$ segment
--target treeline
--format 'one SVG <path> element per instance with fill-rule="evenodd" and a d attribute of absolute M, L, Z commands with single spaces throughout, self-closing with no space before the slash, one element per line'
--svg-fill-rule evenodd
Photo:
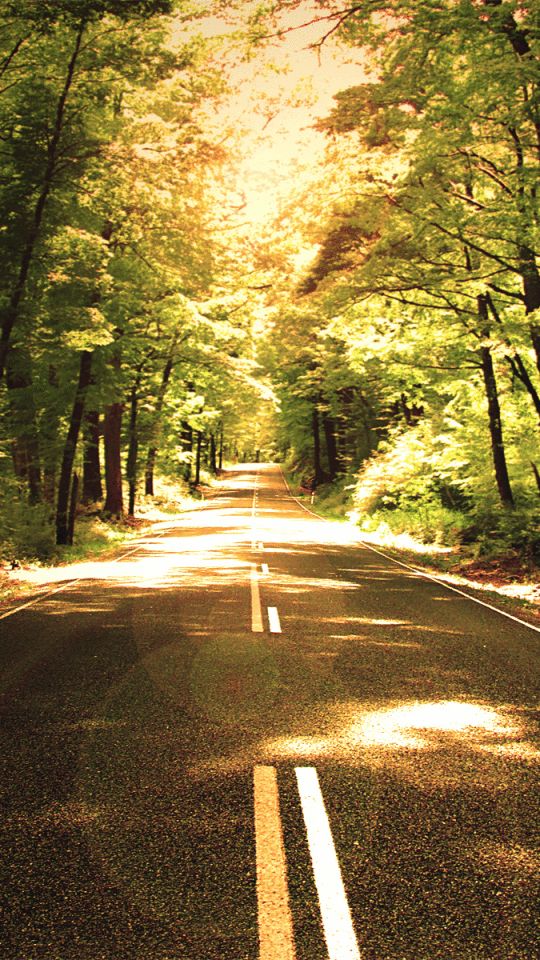
<path fill-rule="evenodd" d="M 369 513 L 405 527 L 422 512 L 425 535 L 488 537 L 506 529 L 515 545 L 538 545 L 540 376 L 540 299 L 538 190 L 540 166 L 539 32 L 537 3 L 475 0 L 396 4 L 360 0 L 348 9 L 321 3 L 326 25 L 350 44 L 362 47 L 374 69 L 371 80 L 339 94 L 332 113 L 318 125 L 329 136 L 329 170 L 311 204 L 314 214 L 308 240 L 318 243 L 318 253 L 296 289 L 294 307 L 278 310 L 274 325 L 286 343 L 286 353 L 272 363 L 282 402 L 282 446 L 295 464 L 318 484 L 347 472 L 356 479 L 355 502 L 365 520 Z"/>
<path fill-rule="evenodd" d="M 235 364 L 245 333 L 209 296 L 217 255 L 211 225 L 212 170 L 222 159 L 222 148 L 205 128 L 204 106 L 220 95 L 223 81 L 198 38 L 188 40 L 182 26 L 192 16 L 190 6 L 162 0 L 73 0 L 52 3 L 24 0 L 0 3 L 0 226 L 1 411 L 0 460 L 3 534 L 22 501 L 27 516 L 54 518 L 58 545 L 71 542 L 76 501 L 99 502 L 108 517 L 133 512 L 139 488 L 153 494 L 156 459 L 161 451 L 180 477 L 197 483 L 203 459 L 217 470 L 232 407 L 230 397 L 236 378 Z"/>

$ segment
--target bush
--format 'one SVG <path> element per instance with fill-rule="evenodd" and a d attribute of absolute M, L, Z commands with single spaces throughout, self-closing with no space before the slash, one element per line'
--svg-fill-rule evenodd
<path fill-rule="evenodd" d="M 501 508 L 491 511 L 477 511 L 474 516 L 475 550 L 477 555 L 487 558 L 509 550 L 516 551 L 532 562 L 540 560 L 540 509 L 524 506 L 519 506 L 513 510 L 506 510 Z"/>
<path fill-rule="evenodd" d="M 462 542 L 464 532 L 470 524 L 470 518 L 456 510 L 448 508 L 437 502 L 428 500 L 418 501 L 393 508 L 379 509 L 358 518 L 359 524 L 362 530 L 384 534 L 389 532 L 394 535 L 407 534 L 425 543 L 434 543 L 445 546 L 455 546 Z"/>
<path fill-rule="evenodd" d="M 50 506 L 43 504 L 32 506 L 20 499 L 8 498 L 4 504 L 0 521 L 2 525 L 1 552 L 3 559 L 32 560 L 30 559 L 49 560 L 55 555 L 55 534 Z"/>

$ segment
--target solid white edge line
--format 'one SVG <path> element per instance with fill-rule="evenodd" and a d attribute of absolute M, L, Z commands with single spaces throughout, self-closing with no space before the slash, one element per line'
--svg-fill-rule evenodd
<path fill-rule="evenodd" d="M 92 578 L 81 577 L 68 580 L 59 586 L 46 592 L 42 593 L 37 597 L 20 605 L 12 610 L 0 614 L 0 620 L 5 619 L 25 609 L 38 603 L 43 600 L 72 586 L 83 581 L 91 582 Z M 106 562 L 117 563 L 141 549 L 144 544 L 139 544 L 138 546 L 116 558 L 110 561 L 94 561 L 97 562 Z M 150 535 L 149 537 L 144 539 L 151 539 Z M 164 535 L 157 535 L 161 537 Z"/>
<path fill-rule="evenodd" d="M 81 577 L 70 579 L 59 586 L 51 590 L 41 593 L 36 597 L 12 609 L 0 614 L 0 621 L 14 615 L 19 612 L 40 602 L 78 583 L 85 582 L 93 582 L 93 578 Z M 116 558 L 110 560 L 94 561 L 90 560 L 87 562 L 94 562 L 115 563 L 119 562 L 135 553 L 141 549 L 147 541 L 154 539 L 161 539 L 167 534 L 163 533 L 150 533 L 141 539 L 137 546 Z M 199 508 L 195 505 L 188 510 L 187 509 L 186 514 L 193 512 Z M 174 522 L 170 526 L 175 527 Z"/>
<path fill-rule="evenodd" d="M 269 627 L 271 633 L 280 633 L 282 632 L 279 615 L 277 608 L 269 606 L 267 609 L 268 613 Z"/>
<path fill-rule="evenodd" d="M 279 806 L 279 797 L 276 768 L 267 766 L 254 766 L 254 802 L 257 892 L 260 960 L 295 960 L 294 934 L 289 899 L 286 859 Z"/>
<path fill-rule="evenodd" d="M 264 631 L 258 576 L 257 565 L 251 562 L 251 626 L 252 632 L 262 632 Z"/>
<path fill-rule="evenodd" d="M 329 960 L 360 960 L 360 954 L 329 822 L 320 787 L 316 769 L 311 767 L 295 768 L 303 816 L 305 823 L 315 882 L 318 895 L 325 938 L 328 950 Z"/>
<path fill-rule="evenodd" d="M 18 606 L 13 609 L 0 614 L 0 621 L 14 615 L 19 612 L 44 600 L 53 595 L 81 582 L 93 582 L 93 578 L 81 577 L 70 579 L 59 586 L 51 590 L 41 593 L 36 597 Z M 110 560 L 90 560 L 87 562 L 106 563 L 117 563 L 130 556 L 143 548 L 145 542 L 154 539 L 161 539 L 167 534 L 165 533 L 149 533 L 139 541 L 138 545 L 117 557 Z M 195 506 L 186 511 L 186 514 L 192 512 L 198 508 Z M 175 527 L 174 523 L 169 526 Z"/>
<path fill-rule="evenodd" d="M 469 600 L 495 612 L 511 620 L 536 632 L 540 633 L 540 627 L 529 623 L 493 605 L 471 595 L 449 584 L 445 581 L 418 568 L 412 566 L 403 561 L 397 560 L 358 537 L 357 543 L 393 563 L 413 572 L 418 576 L 434 582 L 450 591 L 458 594 Z M 332 522 L 310 510 L 296 497 L 292 494 L 290 487 L 281 467 L 280 468 L 283 479 L 290 496 L 301 507 L 313 517 L 323 522 Z"/>

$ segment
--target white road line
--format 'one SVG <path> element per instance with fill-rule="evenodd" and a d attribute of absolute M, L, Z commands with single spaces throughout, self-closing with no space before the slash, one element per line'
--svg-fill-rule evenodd
<path fill-rule="evenodd" d="M 316 770 L 308 767 L 295 769 L 301 803 L 320 906 L 324 932 L 330 960 L 360 960 L 360 954 L 343 883 L 341 873 Z"/>
<path fill-rule="evenodd" d="M 264 551 L 264 545 L 263 543 L 259 541 L 257 545 L 258 550 L 260 551 Z"/>
<path fill-rule="evenodd" d="M 268 607 L 268 615 L 270 631 L 272 633 L 282 633 L 281 626 L 278 611 L 276 607 Z"/>
<path fill-rule="evenodd" d="M 6 612 L 0 614 L 0 620 L 5 619 L 54 595 L 67 589 L 67 588 L 83 581 L 89 581 L 90 578 L 80 577 L 79 578 L 69 579 L 59 586 L 53 589 L 40 594 L 36 597 Z M 140 544 L 129 551 L 109 562 L 116 563 L 135 553 L 142 548 L 144 544 Z M 164 535 L 154 535 L 162 538 Z M 152 535 L 150 537 L 144 539 L 152 539 Z"/>
<path fill-rule="evenodd" d="M 262 613 L 257 566 L 254 562 L 251 565 L 251 616 L 252 632 L 264 632 Z"/>
<path fill-rule="evenodd" d="M 431 581 L 463 597 L 536 632 L 540 633 L 540 627 L 529 623 L 495 606 L 465 592 L 441 579 L 422 570 L 390 556 L 358 537 L 357 543 L 378 555 L 397 565 L 414 572 L 417 576 Z M 314 518 L 326 523 L 331 522 L 312 511 L 296 497 L 292 493 L 286 477 L 281 469 L 282 476 L 290 497 L 301 507 Z"/>
<path fill-rule="evenodd" d="M 262 563 L 261 566 L 262 573 L 265 577 L 269 575 L 269 567 L 267 563 Z"/>
<path fill-rule="evenodd" d="M 279 799 L 276 770 L 272 767 L 256 766 L 254 770 L 254 798 L 259 932 L 260 960 L 295 960 L 294 936 L 288 891 L 286 861 L 279 807 Z"/>

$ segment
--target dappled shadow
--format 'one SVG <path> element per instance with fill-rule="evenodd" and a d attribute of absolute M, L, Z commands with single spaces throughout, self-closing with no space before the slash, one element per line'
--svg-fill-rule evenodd
<path fill-rule="evenodd" d="M 477 946 L 472 928 L 460 928 L 469 915 L 490 918 L 499 907 L 495 882 L 522 883 L 538 868 L 526 824 L 535 822 L 533 779 L 538 762 L 535 678 L 531 675 L 536 639 L 479 609 L 472 620 L 468 601 L 356 547 L 343 531 L 300 516 L 291 500 L 284 503 L 291 516 L 278 521 L 270 511 L 251 526 L 252 473 L 238 497 L 217 498 L 162 538 L 150 537 L 126 560 L 87 566 L 77 584 L 4 622 L 2 699 L 6 825 L 27 876 L 32 876 L 36 854 L 46 859 L 49 844 L 63 857 L 56 881 L 60 905 L 76 849 L 89 879 L 81 894 L 84 917 L 102 917 L 102 890 L 114 890 L 127 905 L 126 940 L 141 956 L 136 911 L 160 929 L 174 927 L 181 942 L 202 942 L 209 906 L 217 902 L 228 931 L 215 933 L 217 944 L 246 926 L 241 904 L 248 904 L 250 929 L 255 927 L 251 778 L 254 763 L 278 765 L 282 791 L 293 766 L 317 765 L 349 888 L 357 891 L 365 931 L 375 940 L 373 915 L 382 931 L 395 922 L 394 941 L 382 946 L 377 956 L 397 960 L 450 956 L 488 960 L 505 954 Z M 255 635 L 250 630 L 250 574 L 263 560 L 270 564 L 270 575 L 260 580 L 262 603 L 278 605 L 284 633 Z M 415 924 L 417 908 L 446 918 L 451 906 L 455 950 L 431 954 L 425 944 L 414 949 L 417 928 L 442 936 L 428 915 Z M 48 943 L 57 944 L 64 927 L 50 923 Z M 406 942 L 400 939 L 404 909 L 409 923 Z M 267 549 L 251 549 L 252 536 Z M 511 833 L 517 810 L 520 832 Z"/>

